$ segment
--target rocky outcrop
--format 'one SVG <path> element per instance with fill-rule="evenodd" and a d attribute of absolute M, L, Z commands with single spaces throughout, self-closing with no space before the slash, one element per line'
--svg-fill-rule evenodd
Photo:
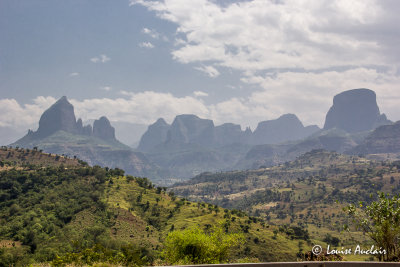
<path fill-rule="evenodd" d="M 106 140 L 116 140 L 115 135 L 115 130 L 111 125 L 108 119 L 104 116 L 94 122 L 93 128 L 89 125 L 84 126 L 81 118 L 76 121 L 74 110 L 74 107 L 69 102 L 65 96 L 64 96 L 43 113 L 40 119 L 38 130 L 34 132 L 30 130 L 26 136 L 16 142 L 22 141 L 25 142 L 33 140 L 39 140 L 52 135 L 59 131 L 63 131 L 67 133 L 90 136 L 94 136 Z"/>
<path fill-rule="evenodd" d="M 376 96 L 375 92 L 369 89 L 363 89 L 354 89 L 343 92 L 335 96 L 333 100 L 333 105 L 327 113 L 324 128 L 325 130 L 335 128 L 341 129 L 347 132 L 352 133 L 372 130 L 373 129 L 379 126 L 391 123 L 384 114 L 380 114 L 379 108 L 376 101 Z"/>
<path fill-rule="evenodd" d="M 64 96 L 43 113 L 41 117 L 39 122 L 39 126 L 38 130 L 34 133 L 36 138 L 43 138 L 48 136 L 60 130 L 72 133 L 78 133 L 78 128 L 74 112 L 74 107 L 68 102 L 67 97 Z"/>
<path fill-rule="evenodd" d="M 149 126 L 147 130 L 143 135 L 140 140 L 140 142 L 138 148 L 139 151 L 148 152 L 158 145 L 159 145 L 165 142 L 167 138 L 167 133 L 170 128 L 170 125 L 166 123 L 164 119 L 160 118 L 155 122 L 155 123 Z"/>
<path fill-rule="evenodd" d="M 205 146 L 209 147 L 214 145 L 214 124 L 212 120 L 198 118 L 196 115 L 187 114 L 183 114 L 185 115 L 180 115 L 175 118 L 167 134 L 166 142 L 167 146 L 180 146 L 186 144 L 196 144 Z"/>
<path fill-rule="evenodd" d="M 155 152 L 159 149 L 166 150 L 187 149 L 190 147 L 198 147 L 219 148 L 223 146 L 235 144 L 247 145 L 252 144 L 275 144 L 288 141 L 298 140 L 306 137 L 320 130 L 318 126 L 314 125 L 305 127 L 295 115 L 291 114 L 286 114 L 275 120 L 260 122 L 254 134 L 248 126 L 244 132 L 239 124 L 227 123 L 218 126 L 214 126 L 213 120 L 202 119 L 194 115 L 187 114 L 176 116 L 171 126 L 161 119 L 149 126 L 147 131 L 142 137 L 137 150 L 147 152 Z"/>
<path fill-rule="evenodd" d="M 242 143 L 246 144 L 250 138 L 251 136 L 251 132 L 249 128 L 248 127 L 248 131 L 243 131 L 241 130 L 241 126 L 236 124 L 230 123 L 226 123 L 221 125 L 214 128 L 215 136 L 215 142 L 216 144 L 221 146 L 225 145 Z"/>
<path fill-rule="evenodd" d="M 77 125 L 77 129 L 80 131 L 82 131 L 83 127 L 83 123 L 81 118 L 79 118 L 76 123 Z"/>
<path fill-rule="evenodd" d="M 93 132 L 92 126 L 91 125 L 87 125 L 83 127 L 81 131 L 82 134 L 84 135 L 91 136 Z"/>
<path fill-rule="evenodd" d="M 84 126 L 81 119 L 75 120 L 74 108 L 68 101 L 66 97 L 63 97 L 42 114 L 39 124 L 39 129 L 35 132 L 30 130 L 28 134 L 11 145 L 27 148 L 37 147 L 48 153 L 61 154 L 72 157 L 75 156 L 91 165 L 99 165 L 104 167 L 124 169 L 129 174 L 140 176 L 145 176 L 154 179 L 160 177 L 161 170 L 147 159 L 142 153 L 135 152 L 129 147 L 119 142 L 115 137 L 115 130 L 111 125 L 109 120 L 104 116 L 93 122 L 93 129 L 91 125 Z"/>
<path fill-rule="evenodd" d="M 353 154 L 369 154 L 392 153 L 400 153 L 400 121 L 393 124 L 381 126 L 377 128 L 370 134 L 366 138 L 361 144 L 352 149 L 347 152 Z"/>
<path fill-rule="evenodd" d="M 106 140 L 116 140 L 115 135 L 115 130 L 111 125 L 109 120 L 104 116 L 103 116 L 99 119 L 94 121 L 93 128 L 93 136 Z"/>
<path fill-rule="evenodd" d="M 264 121 L 259 123 L 257 127 L 252 136 L 251 143 L 256 145 L 263 144 L 276 144 L 284 142 L 302 139 L 320 130 L 316 125 L 304 127 L 303 125 L 296 115 L 292 114 L 285 114 L 275 120 Z"/>

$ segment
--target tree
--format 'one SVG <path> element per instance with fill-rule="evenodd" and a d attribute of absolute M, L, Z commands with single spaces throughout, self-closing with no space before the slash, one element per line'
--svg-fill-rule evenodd
<path fill-rule="evenodd" d="M 170 232 L 165 240 L 164 247 L 162 254 L 168 264 L 202 264 L 225 263 L 229 261 L 230 254 L 233 248 L 238 246 L 244 239 L 243 234 L 231 233 L 229 234 L 225 233 L 221 225 L 206 233 L 198 227 L 190 228 L 183 230 L 178 230 Z"/>
<path fill-rule="evenodd" d="M 350 205 L 343 209 L 352 216 L 357 227 L 365 232 L 374 242 L 378 249 L 383 248 L 387 253 L 383 255 L 379 255 L 379 260 L 390 261 L 400 261 L 400 195 L 391 197 L 381 192 L 380 191 L 378 200 L 373 202 L 368 206 L 363 209 L 363 203 L 359 202 L 360 210 L 354 205 Z"/>

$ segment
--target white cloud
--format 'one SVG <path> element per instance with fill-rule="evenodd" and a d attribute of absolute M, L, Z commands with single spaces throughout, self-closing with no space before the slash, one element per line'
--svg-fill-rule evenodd
<path fill-rule="evenodd" d="M 201 91 L 194 91 L 193 94 L 197 97 L 207 97 L 208 95 L 208 93 Z"/>
<path fill-rule="evenodd" d="M 139 93 L 133 93 L 122 91 L 124 98 L 111 99 L 107 98 L 96 99 L 87 99 L 82 101 L 74 100 L 70 100 L 74 106 L 78 117 L 80 117 L 84 120 L 95 118 L 105 115 L 111 120 L 138 123 L 150 124 L 160 117 L 162 117 L 171 122 L 177 114 L 189 113 L 198 115 L 202 117 L 209 117 L 209 109 L 202 101 L 190 96 L 178 97 L 168 93 L 159 93 L 151 91 L 147 91 Z"/>
<path fill-rule="evenodd" d="M 195 114 L 202 118 L 213 119 L 216 125 L 227 122 L 240 123 L 242 127 L 251 126 L 254 130 L 258 122 L 265 120 L 274 119 L 285 113 L 295 113 L 305 125 L 316 124 L 323 126 L 326 113 L 332 104 L 333 96 L 347 89 L 362 88 L 370 88 L 376 92 L 378 104 L 382 112 L 386 113 L 391 120 L 400 120 L 398 87 L 400 79 L 396 74 L 396 70 L 385 72 L 379 72 L 371 68 L 358 68 L 341 71 L 307 72 L 284 72 L 273 75 L 264 74 L 245 77 L 247 83 L 255 83 L 262 86 L 258 91 L 254 92 L 247 97 L 234 97 L 212 104 L 208 104 L 201 98 L 209 95 L 202 91 L 194 91 L 192 96 L 177 97 L 172 94 L 147 91 L 136 93 L 120 91 L 122 97 L 114 99 L 106 98 L 96 98 L 81 100 L 71 99 L 70 102 L 74 105 L 77 118 L 81 117 L 84 121 L 106 115 L 111 121 L 122 121 L 134 123 L 151 124 L 161 116 L 171 123 L 176 115 L 183 114 Z M 19 128 L 37 123 L 43 111 L 57 100 L 53 97 L 37 97 L 29 104 L 20 105 L 15 99 L 0 99 L 0 126 Z"/>
<path fill-rule="evenodd" d="M 160 34 L 155 30 L 147 28 L 143 28 L 142 31 L 142 33 L 146 34 L 147 35 L 148 35 L 154 39 L 158 39 L 160 38 Z"/>
<path fill-rule="evenodd" d="M 99 89 L 106 91 L 111 91 L 112 89 L 112 87 L 108 86 L 104 86 Z"/>
<path fill-rule="evenodd" d="M 199 70 L 205 73 L 210 77 L 213 78 L 218 77 L 220 74 L 218 70 L 212 66 L 202 66 L 200 67 L 196 67 L 195 69 Z"/>
<path fill-rule="evenodd" d="M 210 117 L 220 122 L 232 121 L 237 123 L 255 125 L 259 120 L 272 119 L 289 112 L 297 114 L 306 124 L 316 124 L 323 125 L 325 115 L 332 103 L 333 95 L 345 90 L 364 87 L 376 90 L 379 107 L 393 120 L 400 120 L 400 109 L 398 105 L 400 98 L 399 85 L 400 53 L 397 46 L 400 41 L 399 15 L 400 5 L 395 1 L 359 0 L 352 1 L 342 0 L 285 0 L 275 1 L 257 0 L 224 2 L 224 6 L 213 0 L 197 0 L 188 2 L 184 0 L 130 0 L 130 6 L 140 5 L 155 13 L 159 18 L 176 24 L 176 33 L 172 55 L 173 59 L 184 64 L 201 64 L 196 68 L 212 77 L 218 77 L 220 66 L 240 74 L 245 89 L 250 85 L 260 89 L 245 97 L 232 97 L 216 104 L 207 106 Z M 236 88 L 240 88 L 241 84 L 233 84 Z"/>
<path fill-rule="evenodd" d="M 399 17 L 400 5 L 393 1 L 361 0 L 350 1 L 344 0 L 305 0 L 301 1 L 295 0 L 268 1 L 260 0 L 233 2 L 220 6 L 217 1 L 207 0 L 198 0 L 188 3 L 184 0 L 130 0 L 130 6 L 141 5 L 154 12 L 160 18 L 175 23 L 177 27 L 176 31 L 175 46 L 172 52 L 173 58 L 182 63 L 202 63 L 208 66 L 196 68 L 214 77 L 218 76 L 217 68 L 221 66 L 240 71 L 245 81 L 257 81 L 260 72 L 280 73 L 290 70 L 294 72 L 335 70 L 341 72 L 353 68 L 374 68 L 378 70 L 395 68 L 400 69 L 400 54 L 398 50 L 400 39 Z"/>
<path fill-rule="evenodd" d="M 163 34 L 161 34 L 154 29 L 151 29 L 144 27 L 141 32 L 149 36 L 154 39 L 159 40 L 163 40 L 161 41 L 167 42 L 169 41 L 168 37 Z"/>
<path fill-rule="evenodd" d="M 216 124 L 227 122 L 239 123 L 243 126 L 251 125 L 253 129 L 259 121 L 276 118 L 285 113 L 296 113 L 305 124 L 317 124 L 321 126 L 335 94 L 348 89 L 366 87 L 376 91 L 380 108 L 393 120 L 400 120 L 399 66 L 400 58 L 398 47 L 400 42 L 399 13 L 400 6 L 397 2 L 365 0 L 352 1 L 342 0 L 288 0 L 274 1 L 258 0 L 235 2 L 223 6 L 217 5 L 218 1 L 202 0 L 187 1 L 183 0 L 156 0 L 150 1 L 132 0 L 131 5 L 142 5 L 153 11 L 161 18 L 178 25 L 171 57 L 184 64 L 196 64 L 197 69 L 212 77 L 218 77 L 221 67 L 241 72 L 241 80 L 246 86 L 255 85 L 258 90 L 242 97 L 228 97 L 216 103 L 211 104 L 204 102 L 205 92 L 195 91 L 188 96 L 178 97 L 172 94 L 149 91 L 138 93 L 121 92 L 122 96 L 116 99 L 98 98 L 79 100 L 72 99 L 78 118 L 91 119 L 106 115 L 109 119 L 150 124 L 161 116 L 170 121 L 178 114 L 189 113 L 214 120 Z M 43 111 L 57 100 L 52 97 L 38 97 L 29 104 L 20 104 L 14 99 L 0 99 L 0 126 L 19 127 L 37 123 Z M 150 28 L 143 28 L 142 32 L 155 40 L 162 38 L 162 34 Z M 105 63 L 112 60 L 103 53 L 90 59 L 94 63 Z M 155 48 L 151 42 L 143 42 L 138 45 L 144 48 Z M 231 84 L 238 91 L 243 90 L 239 84 Z M 102 90 L 111 90 L 110 86 L 103 86 Z"/>
<path fill-rule="evenodd" d="M 27 127 L 38 122 L 40 117 L 43 112 L 55 102 L 55 97 L 46 97 L 40 96 L 33 99 L 33 103 L 21 105 L 14 99 L 0 99 L 0 114 L 3 114 L 0 117 L 0 126 L 7 127 L 15 128 Z"/>
<path fill-rule="evenodd" d="M 139 44 L 139 47 L 151 49 L 155 47 L 151 42 L 143 42 Z"/>
<path fill-rule="evenodd" d="M 111 60 L 111 57 L 110 59 L 107 55 L 103 54 L 99 55 L 101 56 L 97 56 L 90 59 L 91 62 L 96 63 L 105 63 Z"/>
<path fill-rule="evenodd" d="M 80 76 L 80 73 L 76 72 L 73 72 L 68 75 L 71 77 L 75 77 Z"/>
<path fill-rule="evenodd" d="M 377 101 L 381 111 L 387 114 L 390 120 L 400 120 L 398 104 L 396 105 L 400 99 L 398 92 L 398 86 L 400 83 L 400 77 L 396 76 L 394 72 L 385 73 L 379 72 L 374 69 L 359 68 L 342 71 L 327 71 L 318 73 L 306 72 L 302 73 L 296 72 L 289 72 L 279 73 L 275 75 L 253 76 L 249 77 L 246 82 L 261 85 L 263 89 L 253 93 L 243 102 L 246 106 L 257 107 L 265 110 L 259 114 L 267 115 L 271 118 L 280 116 L 285 113 L 295 113 L 301 120 L 307 124 L 318 124 L 322 127 L 324 122 L 326 113 L 332 104 L 333 96 L 345 90 L 359 88 L 369 88 L 375 91 L 377 95 Z M 253 114 L 257 117 L 257 113 Z"/>
<path fill-rule="evenodd" d="M 280 1 L 264 1 L 258 0 L 234 3 L 224 7 L 218 5 L 209 0 L 203 0 L 191 1 L 189 5 L 185 0 L 167 0 L 165 1 L 131 1 L 131 5 L 140 4 L 156 12 L 159 17 L 177 24 L 177 32 L 184 35 L 187 41 L 173 52 L 174 58 L 182 63 L 201 62 L 212 60 L 223 66 L 241 70 L 262 70 L 270 68 L 297 68 L 312 69 L 353 64 L 374 64 L 383 57 L 379 52 L 378 39 L 361 38 L 357 36 L 349 34 L 349 31 L 362 31 L 363 27 L 367 27 L 377 22 L 383 14 L 378 2 L 372 0 L 346 1 L 333 1 L 329 0 L 313 1 L 309 0 L 301 1 L 294 0 Z M 337 29 L 329 28 L 337 24 Z"/>

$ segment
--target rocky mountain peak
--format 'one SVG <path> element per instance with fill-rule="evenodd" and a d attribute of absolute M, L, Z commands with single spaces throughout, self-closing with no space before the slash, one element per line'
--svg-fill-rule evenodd
<path fill-rule="evenodd" d="M 241 126 L 237 124 L 230 123 L 226 123 L 215 127 L 215 139 L 216 143 L 220 145 L 224 145 L 238 143 L 245 143 L 247 142 L 245 133 L 241 130 Z"/>
<path fill-rule="evenodd" d="M 195 115 L 189 114 L 185 114 L 176 116 L 168 132 L 167 137 L 167 143 L 194 143 L 208 146 L 214 144 L 214 124 L 212 120 L 202 119 Z"/>
<path fill-rule="evenodd" d="M 385 115 L 380 113 L 376 100 L 376 95 L 374 91 L 364 88 L 359 89 L 354 89 L 342 92 L 334 97 L 332 106 L 327 113 L 325 122 L 324 129 L 338 128 L 350 133 L 366 131 L 371 130 L 381 125 L 392 123 L 387 120 Z"/>
<path fill-rule="evenodd" d="M 77 125 L 75 116 L 74 111 L 74 107 L 69 102 L 66 96 L 64 96 L 43 113 L 40 119 L 39 123 L 39 127 L 36 133 L 35 133 L 37 137 L 42 138 L 50 135 L 57 131 L 62 130 L 73 133 L 77 133 Z"/>
<path fill-rule="evenodd" d="M 83 125 L 82 119 L 76 119 L 73 105 L 68 100 L 66 96 L 63 96 L 41 115 L 39 123 L 39 129 L 35 132 L 31 131 L 27 133 L 27 138 L 35 140 L 47 137 L 58 131 L 63 131 L 74 134 L 90 136 L 94 136 L 108 140 L 116 140 L 115 135 L 115 129 L 111 125 L 109 120 L 104 116 L 94 122 L 93 129 L 91 125 Z"/>
<path fill-rule="evenodd" d="M 113 126 L 112 128 L 110 121 L 104 116 L 103 116 L 97 120 L 94 121 L 93 128 L 93 136 L 108 140 L 116 140 L 115 135 L 115 130 Z"/>
<path fill-rule="evenodd" d="M 141 138 L 138 146 L 138 150 L 147 152 L 149 151 L 158 145 L 163 143 L 165 142 L 167 137 L 167 133 L 170 127 L 170 125 L 166 123 L 164 119 L 163 118 L 159 118 L 155 123 L 151 124 Z"/>
<path fill-rule="evenodd" d="M 152 125 L 157 126 L 169 126 L 163 118 L 160 118 Z"/>
<path fill-rule="evenodd" d="M 263 121 L 259 123 L 256 129 L 253 134 L 252 139 L 252 144 L 276 144 L 288 141 L 296 140 L 301 139 L 320 129 L 317 127 L 304 127 L 302 123 L 295 114 L 285 114 L 274 120 Z"/>

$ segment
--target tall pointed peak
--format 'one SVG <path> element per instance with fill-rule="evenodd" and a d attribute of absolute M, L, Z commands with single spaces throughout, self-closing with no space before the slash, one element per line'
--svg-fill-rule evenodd
<path fill-rule="evenodd" d="M 111 124 L 107 117 L 103 116 L 96 120 L 94 121 L 93 128 L 93 135 L 100 138 L 108 140 L 116 140 L 115 135 L 115 128 L 111 126 Z"/>
<path fill-rule="evenodd" d="M 69 103 L 66 96 L 63 96 L 55 103 L 48 109 L 43 113 L 40 119 L 39 124 L 39 128 L 37 132 L 37 137 L 45 137 L 50 135 L 57 131 L 62 130 L 67 132 L 76 133 L 77 131 L 77 125 L 73 105 Z"/>
<path fill-rule="evenodd" d="M 168 125 L 164 119 L 162 118 L 161 118 L 157 119 L 157 121 L 153 124 L 162 125 Z"/>

